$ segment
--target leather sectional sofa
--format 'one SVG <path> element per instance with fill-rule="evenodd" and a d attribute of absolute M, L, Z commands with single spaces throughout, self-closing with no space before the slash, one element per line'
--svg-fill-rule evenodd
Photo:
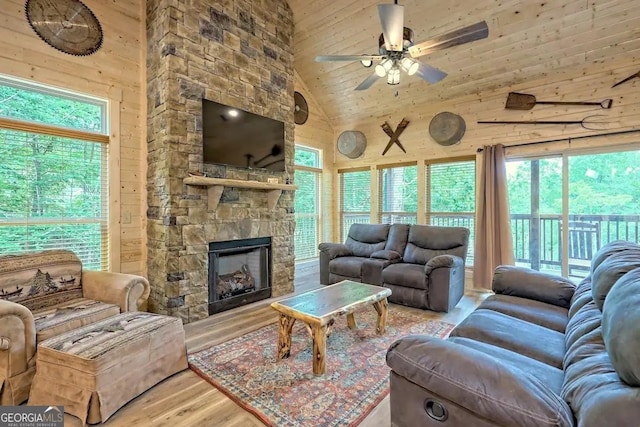
<path fill-rule="evenodd" d="M 580 426 L 584 427 L 637 426 L 640 420 L 640 245 L 619 241 L 604 245 L 593 258 L 589 275 L 577 287 L 567 279 L 513 266 L 501 266 L 496 269 L 493 281 L 494 295 L 489 297 L 455 329 L 447 340 L 424 336 L 407 336 L 393 343 L 387 352 L 387 363 L 392 368 L 390 399 L 392 425 L 397 427 L 420 426 L 536 426 Z"/>
<path fill-rule="evenodd" d="M 320 283 L 326 285 L 345 280 L 351 280 L 390 288 L 392 293 L 388 300 L 394 303 L 441 312 L 448 312 L 458 303 L 464 292 L 465 264 L 469 239 L 469 230 L 461 227 L 443 227 L 423 225 L 393 224 L 353 224 L 350 228 L 345 244 L 323 243 L 319 244 L 320 256 Z"/>

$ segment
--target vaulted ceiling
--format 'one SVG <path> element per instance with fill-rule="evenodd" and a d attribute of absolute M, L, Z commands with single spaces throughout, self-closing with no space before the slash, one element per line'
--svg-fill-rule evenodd
<path fill-rule="evenodd" d="M 376 0 L 289 0 L 295 23 L 295 68 L 332 123 L 338 127 L 347 119 L 351 122 L 386 115 L 390 110 L 409 109 L 414 106 L 466 97 L 545 78 L 577 77 L 587 69 L 623 56 L 637 58 L 640 51 L 640 11 L 635 0 L 407 0 L 398 2 L 405 6 L 405 25 L 414 31 L 416 43 L 483 20 L 487 22 L 489 29 L 488 38 L 423 56 L 420 60 L 447 72 L 448 76 L 439 83 L 431 85 L 417 77 L 402 73 L 400 85 L 390 87 L 382 78 L 367 91 L 354 91 L 355 87 L 372 73 L 372 69 L 366 69 L 358 62 L 320 63 L 313 61 L 317 55 L 333 55 L 377 53 L 380 25 Z"/>

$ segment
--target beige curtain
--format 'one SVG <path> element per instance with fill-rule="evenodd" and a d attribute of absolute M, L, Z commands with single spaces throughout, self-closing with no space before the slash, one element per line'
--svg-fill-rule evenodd
<path fill-rule="evenodd" d="M 504 145 L 499 144 L 495 146 L 483 146 L 479 185 L 476 220 L 473 283 L 476 288 L 490 289 L 494 270 L 498 265 L 514 263 L 513 250 L 507 189 Z"/>

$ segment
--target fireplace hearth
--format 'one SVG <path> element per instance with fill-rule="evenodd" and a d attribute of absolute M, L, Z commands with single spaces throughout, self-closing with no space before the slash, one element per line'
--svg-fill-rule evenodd
<path fill-rule="evenodd" d="M 209 315 L 271 297 L 271 237 L 262 237 L 209 243 L 209 268 L 208 272 L 209 282 Z"/>

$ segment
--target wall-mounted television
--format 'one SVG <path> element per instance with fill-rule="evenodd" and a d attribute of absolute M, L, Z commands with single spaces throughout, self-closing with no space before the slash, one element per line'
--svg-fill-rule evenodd
<path fill-rule="evenodd" d="M 208 100 L 203 99 L 202 109 L 203 113 L 202 121 L 203 133 L 203 162 L 209 164 L 222 164 L 245 168 L 260 168 L 272 171 L 285 171 L 285 151 L 284 122 L 251 113 L 240 109 L 227 106 Z"/>

